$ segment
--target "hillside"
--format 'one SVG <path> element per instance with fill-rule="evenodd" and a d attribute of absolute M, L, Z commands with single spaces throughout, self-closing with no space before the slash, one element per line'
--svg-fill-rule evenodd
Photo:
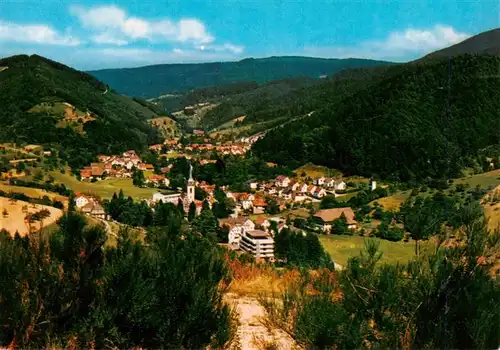
<path fill-rule="evenodd" d="M 361 59 L 327 59 L 303 57 L 271 57 L 267 58 L 257 59 L 250 58 L 235 62 L 202 63 L 198 64 L 169 64 L 157 65 L 135 68 L 97 70 L 88 72 L 118 91 L 129 96 L 147 97 L 152 98 L 168 93 L 179 92 L 184 92 L 195 89 L 218 86 L 241 82 L 253 82 L 262 83 L 270 81 L 302 76 L 317 78 L 323 75 L 331 75 L 344 69 L 351 68 L 367 67 L 390 64 L 389 62 Z"/>
<path fill-rule="evenodd" d="M 347 173 L 405 180 L 459 176 L 460 169 L 471 164 L 481 149 L 499 142 L 500 111 L 500 88 L 497 77 L 500 57 L 463 55 L 451 59 L 451 79 L 449 92 L 447 88 L 449 66 L 447 60 L 415 63 L 390 67 L 386 72 L 370 83 L 352 91 L 306 118 L 270 132 L 253 146 L 255 153 L 267 160 L 296 167 L 307 162 L 329 166 Z"/>
<path fill-rule="evenodd" d="M 49 144 L 61 150 L 60 155 L 75 167 L 86 163 L 97 153 L 121 152 L 127 149 L 139 149 L 145 146 L 149 138 L 156 139 L 155 133 L 145 121 L 156 116 L 153 111 L 127 97 L 118 95 L 108 90 L 107 86 L 89 75 L 36 55 L 30 56 L 20 55 L 0 60 L 0 66 L 9 67 L 0 73 L 0 142 L 8 141 L 22 143 Z"/>
<path fill-rule="evenodd" d="M 500 27 L 492 30 L 481 33 L 449 47 L 432 53 L 423 57 L 422 60 L 424 60 L 454 56 L 465 54 L 484 54 L 500 56 Z"/>

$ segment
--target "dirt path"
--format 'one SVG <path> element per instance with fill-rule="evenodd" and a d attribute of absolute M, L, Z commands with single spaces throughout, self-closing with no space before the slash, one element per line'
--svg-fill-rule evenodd
<path fill-rule="evenodd" d="M 241 296 L 229 292 L 225 297 L 226 302 L 235 309 L 237 314 L 238 324 L 236 335 L 228 349 L 254 350 L 277 349 L 290 350 L 301 349 L 289 335 L 278 329 L 268 329 L 263 322 L 267 316 L 264 308 L 255 297 Z"/>

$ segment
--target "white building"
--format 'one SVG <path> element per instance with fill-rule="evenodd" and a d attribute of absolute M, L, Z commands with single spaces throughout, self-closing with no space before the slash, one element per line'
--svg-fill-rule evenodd
<path fill-rule="evenodd" d="M 240 243 L 240 249 L 250 254 L 254 255 L 255 258 L 274 259 L 274 239 L 266 232 L 259 230 L 252 230 L 250 231 L 245 231 L 241 238 Z"/>
<path fill-rule="evenodd" d="M 171 203 L 177 205 L 179 201 L 180 198 L 181 200 L 181 195 L 180 193 L 168 194 L 163 194 L 159 192 L 156 193 L 152 195 L 152 202 L 157 203 L 161 201 L 164 203 Z"/>
<path fill-rule="evenodd" d="M 347 184 L 343 181 L 338 181 L 340 182 L 335 182 L 334 189 L 337 190 L 341 191 L 346 190 L 347 186 Z"/>
<path fill-rule="evenodd" d="M 323 186 L 325 184 L 326 178 L 324 177 L 319 177 L 314 180 L 314 184 L 319 186 Z"/>
<path fill-rule="evenodd" d="M 89 198 L 87 196 L 81 195 L 79 195 L 75 197 L 75 204 L 77 208 L 81 208 L 90 202 Z"/>
<path fill-rule="evenodd" d="M 370 180 L 370 187 L 371 191 L 374 191 L 377 187 L 376 181 L 372 180 Z"/>
<path fill-rule="evenodd" d="M 236 249 L 240 249 L 240 243 L 242 235 L 246 232 L 255 230 L 255 224 L 251 220 L 244 217 L 240 217 L 238 218 L 232 218 L 227 221 L 223 223 L 223 226 L 227 226 L 229 229 L 228 238 L 228 242 L 231 247 Z"/>
<path fill-rule="evenodd" d="M 285 176 L 281 175 L 276 178 L 276 183 L 275 181 L 276 186 L 281 187 L 288 187 L 290 183 L 290 178 L 289 178 Z"/>

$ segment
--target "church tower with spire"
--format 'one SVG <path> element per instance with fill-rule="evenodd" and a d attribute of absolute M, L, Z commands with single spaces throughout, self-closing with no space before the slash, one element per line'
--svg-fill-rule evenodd
<path fill-rule="evenodd" d="M 195 182 L 192 176 L 192 166 L 190 161 L 189 163 L 189 178 L 187 182 L 187 200 L 188 204 L 195 201 Z"/>

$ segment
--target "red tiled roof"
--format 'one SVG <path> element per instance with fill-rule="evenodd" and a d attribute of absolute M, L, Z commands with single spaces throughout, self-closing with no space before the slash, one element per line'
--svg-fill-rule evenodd
<path fill-rule="evenodd" d="M 319 211 L 313 216 L 323 220 L 323 222 L 331 222 L 341 217 L 342 213 L 343 213 L 346 218 L 347 224 L 351 225 L 356 223 L 354 211 L 349 207 L 344 207 L 346 208 L 342 208 L 324 209 Z"/>

